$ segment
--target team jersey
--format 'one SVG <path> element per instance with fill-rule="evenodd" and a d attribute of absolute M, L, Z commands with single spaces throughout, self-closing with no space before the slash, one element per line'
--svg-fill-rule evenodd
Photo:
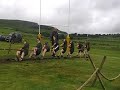
<path fill-rule="evenodd" d="M 21 48 L 24 50 L 28 50 L 29 48 L 29 43 L 25 43 L 23 47 Z"/>
<path fill-rule="evenodd" d="M 41 52 L 42 48 L 42 44 L 40 42 L 36 45 L 38 52 Z"/>
<path fill-rule="evenodd" d="M 29 48 L 29 43 L 25 43 L 23 47 L 22 48 L 21 52 L 24 52 L 26 57 L 27 54 L 28 56 Z"/>
<path fill-rule="evenodd" d="M 71 55 L 74 51 L 74 45 L 73 41 L 70 45 L 70 49 Z"/>
<path fill-rule="evenodd" d="M 78 45 L 78 49 L 80 49 L 84 46 L 83 45 L 79 43 Z"/>
<path fill-rule="evenodd" d="M 65 40 L 62 46 L 64 50 L 65 49 L 67 48 L 67 41 Z"/>

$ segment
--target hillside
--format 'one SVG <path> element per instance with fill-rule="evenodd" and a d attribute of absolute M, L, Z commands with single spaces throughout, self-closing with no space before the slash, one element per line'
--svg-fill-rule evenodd
<path fill-rule="evenodd" d="M 0 48 L 3 49 L 9 49 L 11 44 L 11 49 L 9 54 L 8 55 L 8 50 L 0 50 L 0 90 L 75 90 L 81 86 L 91 75 L 94 71 L 92 66 L 91 65 L 90 61 L 86 61 L 86 59 L 84 58 L 75 58 L 73 57 L 77 55 L 78 50 L 76 46 L 77 46 L 77 43 L 74 43 L 75 47 L 75 51 L 72 55 L 73 58 L 67 58 L 67 51 L 64 55 L 65 58 L 58 58 L 60 59 L 51 58 L 51 52 L 47 52 L 45 56 L 45 59 L 41 60 L 42 59 L 30 60 L 26 60 L 21 62 L 17 62 L 13 59 L 16 57 L 16 48 L 17 50 L 23 46 L 23 43 L 18 43 L 10 44 L 7 42 L 0 42 Z M 105 63 L 102 68 L 101 72 L 109 78 L 112 78 L 116 76 L 120 73 L 120 39 L 119 37 L 115 38 L 111 37 L 94 37 L 94 38 L 90 36 L 88 37 L 83 35 L 83 36 L 79 35 L 77 36 L 73 34 L 73 38 L 74 42 L 78 42 L 79 41 L 84 42 L 86 39 L 90 41 L 90 44 L 91 48 L 89 53 L 90 53 L 92 59 L 97 67 L 100 67 L 101 61 L 103 57 L 103 56 L 107 56 L 106 62 Z M 38 34 L 38 24 L 36 23 L 29 22 L 25 21 L 11 20 L 0 20 L 0 34 L 8 34 L 11 32 L 17 31 L 22 33 L 24 37 L 24 40 L 27 40 L 30 44 L 30 50 L 37 44 L 36 39 L 36 34 Z M 106 89 L 107 90 L 120 90 L 120 78 L 119 78 L 112 82 L 110 82 L 106 80 L 101 76 L 101 78 Z M 102 90 L 101 86 L 98 80 L 96 82 L 94 87 L 90 87 L 94 79 L 93 77 L 92 80 L 88 83 L 86 87 L 84 87 L 84 90 Z M 46 26 L 42 26 L 42 34 L 51 32 L 53 27 Z M 50 46 L 51 44 L 49 38 L 43 38 L 42 43 L 48 42 Z M 31 51 L 30 51 L 28 55 L 24 58 L 27 59 L 31 53 Z M 57 54 L 59 54 L 59 52 L 62 48 L 61 46 L 60 49 Z M 42 53 L 38 57 L 42 58 L 41 57 Z"/>
<path fill-rule="evenodd" d="M 0 19 L 0 30 L 5 29 L 5 30 L 8 29 L 6 30 L 17 31 L 27 33 L 38 34 L 39 25 L 36 23 L 27 21 L 15 20 L 8 20 Z M 53 29 L 54 27 L 43 25 L 41 25 L 41 33 L 45 33 L 43 34 L 50 33 Z M 60 33 L 66 34 L 66 33 L 59 30 L 57 31 Z"/>

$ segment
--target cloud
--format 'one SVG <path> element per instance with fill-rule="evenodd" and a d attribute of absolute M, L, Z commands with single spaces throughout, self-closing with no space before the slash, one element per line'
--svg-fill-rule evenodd
<path fill-rule="evenodd" d="M 68 32 L 74 33 L 72 32 L 83 33 L 93 33 L 91 34 L 100 33 L 120 33 L 119 27 L 120 21 L 119 22 L 120 15 L 119 17 L 120 11 L 120 6 L 119 8 L 120 4 L 120 1 L 118 0 L 105 0 L 107 1 L 101 0 L 74 0 L 74 1 L 71 6 L 71 22 L 70 31 Z M 60 10 L 64 13 L 61 14 L 69 13 L 65 11 L 67 10 L 63 10 L 62 9 Z"/>
<path fill-rule="evenodd" d="M 51 25 L 58 27 L 60 29 L 69 33 L 76 33 L 74 32 L 81 33 L 104 33 L 120 33 L 120 19 L 119 21 L 120 15 L 120 0 L 71 0 L 71 6 L 70 23 L 70 27 L 68 27 L 69 15 L 69 11 L 68 13 L 69 7 L 69 0 L 42 0 L 41 13 L 41 22 L 42 24 Z M 40 9 L 40 0 L 0 0 L 0 18 L 9 19 L 18 19 L 32 21 L 39 23 Z"/>

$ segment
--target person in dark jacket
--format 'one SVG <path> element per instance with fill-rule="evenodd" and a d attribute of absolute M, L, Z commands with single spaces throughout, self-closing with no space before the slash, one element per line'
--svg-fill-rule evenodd
<path fill-rule="evenodd" d="M 67 56 L 70 57 L 71 57 L 72 53 L 73 55 L 74 49 L 74 45 L 73 41 L 70 41 L 70 43 L 68 47 L 69 47 L 69 50 Z"/>
<path fill-rule="evenodd" d="M 55 27 L 50 36 L 50 37 L 52 45 L 53 47 L 54 41 L 54 36 L 58 42 L 59 41 L 57 29 Z"/>
<path fill-rule="evenodd" d="M 62 44 L 60 45 L 62 48 L 59 55 L 61 57 L 63 57 L 63 54 L 66 52 L 67 48 L 67 43 L 66 39 L 64 39 Z"/>
<path fill-rule="evenodd" d="M 42 49 L 42 45 L 39 38 L 38 40 L 37 38 L 37 44 L 33 49 L 33 50 L 30 55 L 29 58 L 35 57 L 39 55 L 41 53 Z"/>
<path fill-rule="evenodd" d="M 80 56 L 80 58 L 84 50 L 83 44 L 80 42 L 78 42 L 77 45 L 78 52 L 77 56 Z"/>
<path fill-rule="evenodd" d="M 90 43 L 86 41 L 84 43 L 84 57 L 87 58 L 88 58 L 89 53 L 90 49 Z"/>
<path fill-rule="evenodd" d="M 42 51 L 42 58 L 44 58 L 44 57 L 46 53 L 46 52 L 50 52 L 50 47 L 47 41 L 43 46 Z"/>
<path fill-rule="evenodd" d="M 16 52 L 16 56 L 18 61 L 22 61 L 24 58 L 24 57 L 28 55 L 29 49 L 29 43 L 26 41 L 24 41 L 24 45 L 21 49 Z"/>
<path fill-rule="evenodd" d="M 53 48 L 52 52 L 52 56 L 55 57 L 56 57 L 56 54 L 59 49 L 59 44 L 57 39 L 53 36 L 54 43 L 52 47 Z"/>

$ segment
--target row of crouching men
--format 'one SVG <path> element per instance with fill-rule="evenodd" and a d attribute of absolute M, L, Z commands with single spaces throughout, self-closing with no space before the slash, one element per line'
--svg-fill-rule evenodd
<path fill-rule="evenodd" d="M 27 41 L 24 41 L 24 43 L 23 47 L 19 49 L 16 53 L 16 57 L 17 61 L 21 61 L 25 59 L 25 55 L 26 57 L 29 53 L 30 52 L 29 58 L 31 58 L 29 59 L 35 58 L 39 56 L 40 56 L 41 59 L 44 59 L 46 54 L 46 53 L 50 52 L 52 57 L 56 57 L 59 58 L 63 57 L 65 53 L 67 53 L 67 57 L 71 58 L 73 53 L 75 52 L 75 48 L 74 43 L 71 39 L 69 42 L 69 44 L 66 39 L 62 40 L 62 44 L 59 44 L 58 40 L 53 36 L 53 40 L 51 42 L 52 44 L 50 48 L 50 46 L 48 42 L 47 42 L 42 45 L 41 41 L 38 37 L 37 40 L 37 45 L 35 47 L 34 46 L 32 50 L 29 50 L 30 45 L 29 44 Z M 80 57 L 84 56 L 83 57 L 87 58 L 87 57 L 89 53 L 88 53 L 90 49 L 90 43 L 88 42 L 83 42 L 85 43 L 78 42 L 76 47 L 78 51 L 76 56 Z"/>

